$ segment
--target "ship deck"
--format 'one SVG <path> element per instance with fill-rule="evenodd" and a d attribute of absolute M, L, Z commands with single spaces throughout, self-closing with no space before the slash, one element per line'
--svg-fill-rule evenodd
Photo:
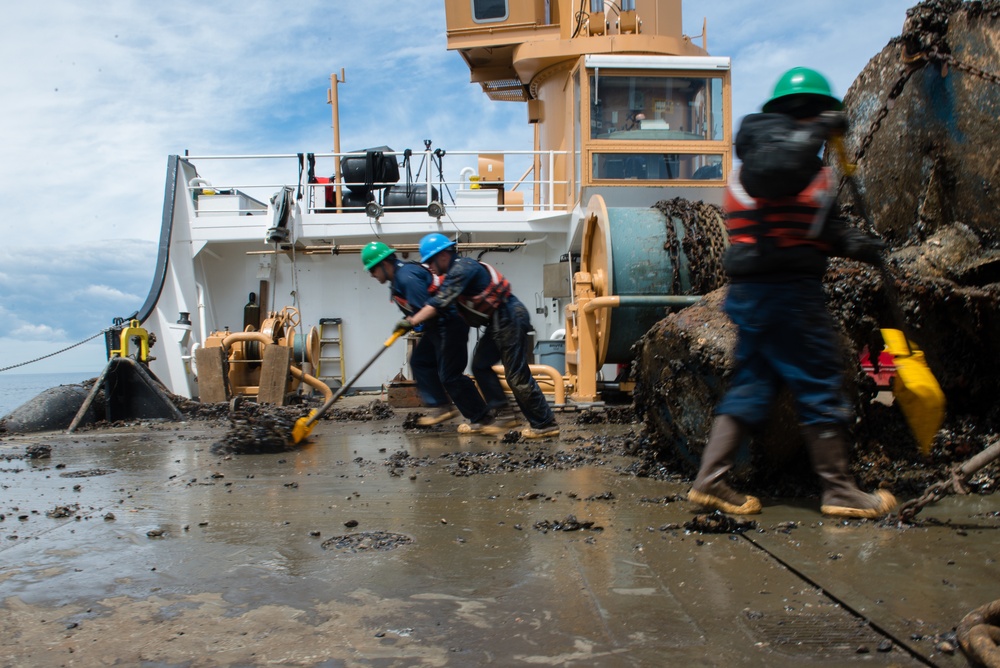
<path fill-rule="evenodd" d="M 684 529 L 696 512 L 681 496 L 688 485 L 622 474 L 630 459 L 601 446 L 610 439 L 625 438 L 640 425 L 579 424 L 574 413 L 558 414 L 564 429 L 559 440 L 511 443 L 453 433 L 454 425 L 421 432 L 403 428 L 405 408 L 383 421 L 321 421 L 305 446 L 283 454 L 218 456 L 209 447 L 227 432 L 227 421 L 127 426 L 72 434 L 8 435 L 1 444 L 0 535 L 0 654 L 3 665 L 284 666 L 463 666 L 476 665 L 653 666 L 665 665 L 752 666 L 845 665 L 967 665 L 950 632 L 966 613 L 1000 596 L 995 560 L 1000 553 L 1000 515 L 996 496 L 949 497 L 921 512 L 919 526 L 903 527 L 823 519 L 814 500 L 768 499 L 755 527 L 742 533 L 710 534 Z M 26 446 L 51 445 L 50 459 L 25 459 Z M 374 397 L 346 398 L 359 407 Z"/>

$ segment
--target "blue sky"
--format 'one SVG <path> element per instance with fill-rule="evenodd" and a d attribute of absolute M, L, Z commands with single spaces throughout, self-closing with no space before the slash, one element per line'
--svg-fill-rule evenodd
<path fill-rule="evenodd" d="M 193 154 L 252 154 L 332 151 L 331 114 L 325 98 L 331 73 L 345 69 L 347 82 L 340 87 L 343 150 L 386 144 L 398 150 L 422 148 L 424 138 L 449 151 L 531 147 L 531 134 L 523 104 L 491 102 L 469 78 L 460 56 L 445 49 L 444 0 L 338 2 L 307 0 L 286 3 L 258 0 L 153 3 L 125 0 L 90 3 L 71 0 L 43 0 L 44 9 L 32 3 L 8 3 L 0 29 L 0 66 L 5 92 L 0 110 L 0 137 L 6 154 L 0 164 L 0 217 L 5 235 L 0 247 L 0 368 L 37 358 L 89 337 L 141 305 L 149 289 L 158 235 L 167 155 L 188 150 Z M 688 0 L 684 4 L 684 33 L 698 36 L 707 17 L 709 52 L 732 58 L 734 119 L 757 110 L 781 72 L 801 64 L 823 70 L 841 96 L 868 61 L 900 32 L 910 1 L 808 0 Z M 101 338 L 60 356 L 5 372 L 100 371 L 105 348 Z"/>

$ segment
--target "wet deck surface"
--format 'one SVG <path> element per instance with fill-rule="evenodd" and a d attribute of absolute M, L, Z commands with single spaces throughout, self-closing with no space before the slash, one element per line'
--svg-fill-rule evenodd
<path fill-rule="evenodd" d="M 560 440 L 510 444 L 451 431 L 415 432 L 401 428 L 405 410 L 392 419 L 372 422 L 320 422 L 306 446 L 290 453 L 220 457 L 209 452 L 228 425 L 198 422 L 85 433 L 7 436 L 0 444 L 0 514 L 0 665 L 289 666 L 657 666 L 662 665 L 797 666 L 803 663 L 965 666 L 962 654 L 941 652 L 939 641 L 972 609 L 1000 597 L 1000 501 L 996 496 L 950 498 L 921 512 L 922 526 L 903 529 L 823 520 L 816 500 L 766 500 L 758 528 L 743 535 L 689 533 L 681 527 L 694 516 L 692 505 L 673 499 L 688 486 L 621 475 L 626 460 L 591 451 L 594 434 L 621 434 L 639 425 L 575 425 L 573 414 L 563 414 Z M 521 459 L 560 452 L 597 458 L 592 464 L 467 475 L 456 453 L 490 451 Z M 51 459 L 20 459 L 27 444 L 51 444 Z M 572 531 L 535 528 L 572 517 L 593 527 Z M 385 549 L 369 548 L 378 531 L 390 535 Z M 502 457 L 475 459 L 501 465 Z"/>

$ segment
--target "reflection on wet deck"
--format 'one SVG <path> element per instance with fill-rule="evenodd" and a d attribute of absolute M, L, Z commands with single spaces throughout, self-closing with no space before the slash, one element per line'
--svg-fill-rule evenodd
<path fill-rule="evenodd" d="M 681 525 L 692 518 L 692 507 L 675 499 L 687 486 L 620 475 L 623 459 L 601 453 L 593 463 L 474 475 L 455 475 L 455 452 L 511 453 L 521 460 L 586 447 L 593 432 L 624 434 L 630 426 L 573 426 L 571 416 L 561 416 L 566 424 L 560 441 L 510 444 L 447 432 L 417 433 L 402 430 L 402 417 L 380 422 L 320 423 L 308 445 L 286 454 L 217 457 L 208 448 L 223 432 L 201 423 L 65 435 L 9 436 L 0 447 L 0 454 L 19 455 L 30 442 L 53 445 L 51 460 L 2 462 L 0 505 L 0 585 L 2 654 L 11 665 L 97 664 L 200 665 L 446 666 L 493 665 L 625 666 L 694 665 L 798 666 L 805 660 L 837 665 L 860 660 L 873 665 L 966 665 L 964 658 L 939 643 L 968 610 L 1000 597 L 995 558 L 1000 552 L 1000 523 L 996 497 L 950 498 L 922 512 L 922 527 L 902 529 L 822 520 L 813 500 L 770 501 L 759 519 L 760 529 L 741 536 L 686 533 Z M 391 532 L 413 540 L 384 550 L 323 549 L 324 540 L 360 532 Z M 571 515 L 590 529 L 542 532 L 535 524 L 564 522 Z M 74 509 L 68 518 L 46 516 L 57 506 Z"/>

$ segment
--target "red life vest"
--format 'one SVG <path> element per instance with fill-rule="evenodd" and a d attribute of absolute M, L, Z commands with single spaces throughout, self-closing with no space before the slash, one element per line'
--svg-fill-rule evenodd
<path fill-rule="evenodd" d="M 445 276 L 432 273 L 432 282 L 428 289 L 428 294 L 432 295 L 437 293 L 441 285 L 443 284 Z"/>
<path fill-rule="evenodd" d="M 459 296 L 456 302 L 459 313 L 469 326 L 478 327 L 488 325 L 492 315 L 499 307 L 505 303 L 511 294 L 510 283 L 490 265 L 480 262 L 482 266 L 486 268 L 490 275 L 490 282 L 482 292 L 474 296 Z"/>
<path fill-rule="evenodd" d="M 829 168 L 823 168 L 808 186 L 796 196 L 771 199 L 756 199 L 747 194 L 740 183 L 738 172 L 732 174 L 724 194 L 723 203 L 726 214 L 726 226 L 731 244 L 756 244 L 765 238 L 774 240 L 776 247 L 783 248 L 810 246 L 829 251 L 831 245 L 818 239 L 829 211 L 836 197 L 832 174 Z"/>

